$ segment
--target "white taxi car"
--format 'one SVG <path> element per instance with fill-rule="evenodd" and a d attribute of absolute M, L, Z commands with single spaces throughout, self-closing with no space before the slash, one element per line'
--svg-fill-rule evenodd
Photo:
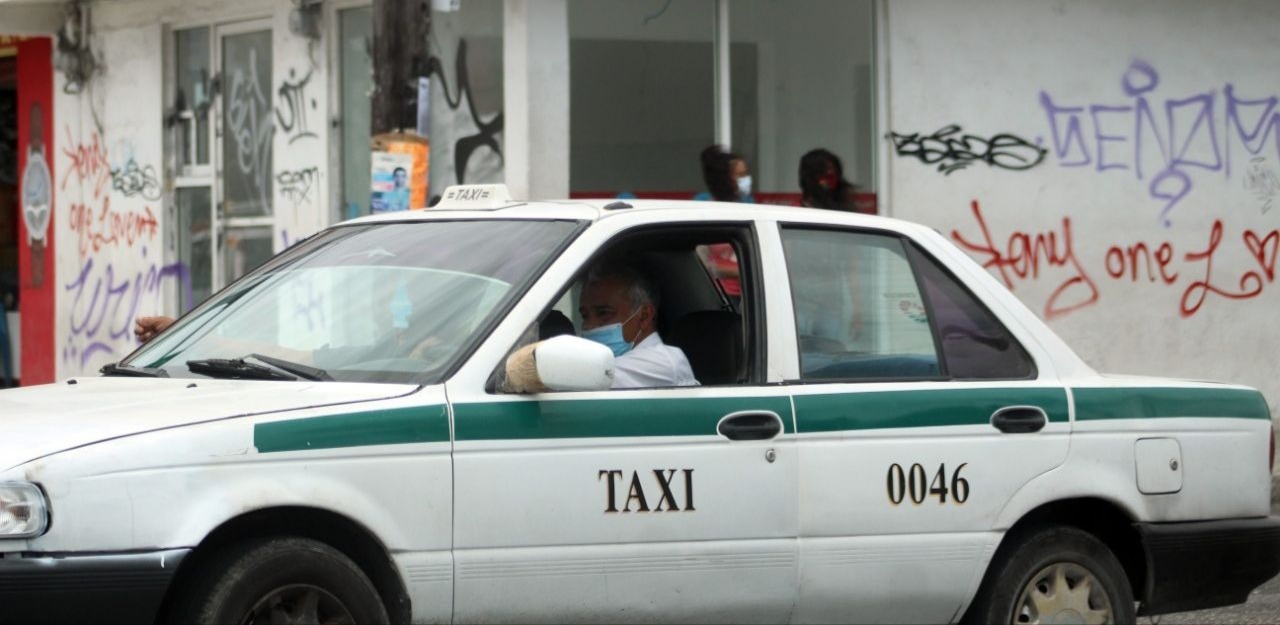
<path fill-rule="evenodd" d="M 1258 391 L 1233 385 L 1098 375 L 984 270 L 930 228 L 891 219 L 784 207 L 654 201 L 515 202 L 500 187 L 460 187 L 435 209 L 357 219 L 322 231 L 214 296 L 102 376 L 0 392 L 0 621 L 321 622 L 1103 622 L 1237 603 L 1280 570 L 1280 521 L 1269 517 L 1272 440 L 1268 407 Z M 614 352 L 574 334 L 584 271 L 604 261 L 628 263 L 652 278 L 658 336 L 684 353 L 699 385 L 614 389 Z M 542 392 L 515 392 L 507 374 L 510 354 L 529 351 Z"/>

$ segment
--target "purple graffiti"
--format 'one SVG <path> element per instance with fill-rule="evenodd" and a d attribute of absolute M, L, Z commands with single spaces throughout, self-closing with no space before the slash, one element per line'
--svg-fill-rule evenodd
<path fill-rule="evenodd" d="M 133 320 L 141 313 L 151 314 L 160 310 L 164 287 L 171 282 L 181 289 L 185 301 L 191 301 L 192 287 L 187 267 L 180 263 L 161 265 L 150 262 L 131 276 L 124 272 L 118 276 L 114 265 L 108 263 L 96 264 L 94 257 L 88 257 L 74 280 L 64 285 L 64 291 L 70 298 L 70 331 L 62 350 L 63 363 L 74 364 L 83 370 L 95 356 L 103 353 L 111 356 L 122 355 L 137 346 L 132 333 Z M 143 247 L 144 262 L 147 253 Z"/>
<path fill-rule="evenodd" d="M 1256 156 L 1271 145 L 1280 159 L 1280 114 L 1277 96 L 1252 99 L 1238 97 L 1234 85 L 1160 98 L 1154 95 L 1161 85 L 1160 73 L 1149 63 L 1135 59 L 1121 76 L 1120 85 L 1124 98 L 1117 101 L 1079 103 L 1041 91 L 1038 98 L 1049 125 L 1050 151 L 1062 167 L 1092 167 L 1096 172 L 1124 171 L 1147 183 L 1147 195 L 1161 204 L 1158 220 L 1166 227 L 1172 226 L 1171 213 L 1194 189 L 1194 169 L 1232 177 L 1232 141 L 1238 141 L 1250 156 Z"/>

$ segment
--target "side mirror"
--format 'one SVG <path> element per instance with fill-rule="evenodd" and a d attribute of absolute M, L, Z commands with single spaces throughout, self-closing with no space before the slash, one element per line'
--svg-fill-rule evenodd
<path fill-rule="evenodd" d="M 597 391 L 611 389 L 614 378 L 614 356 L 610 349 L 601 344 L 574 336 L 562 335 L 522 348 L 511 355 L 506 364 L 509 385 L 514 392 L 569 391 Z"/>

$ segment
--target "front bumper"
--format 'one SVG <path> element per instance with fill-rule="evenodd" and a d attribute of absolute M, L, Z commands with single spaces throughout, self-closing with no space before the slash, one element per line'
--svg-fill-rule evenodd
<path fill-rule="evenodd" d="M 1251 591 L 1280 573 L 1280 517 L 1176 523 L 1135 524 L 1146 553 L 1147 576 L 1139 599 L 1143 603 L 1139 615 L 1153 615 L 1226 606 L 1245 602 Z"/>
<path fill-rule="evenodd" d="M 9 554 L 0 558 L 0 623 L 65 623 L 153 623 L 178 566 L 190 550 L 182 549 L 150 552 L 105 554 Z"/>

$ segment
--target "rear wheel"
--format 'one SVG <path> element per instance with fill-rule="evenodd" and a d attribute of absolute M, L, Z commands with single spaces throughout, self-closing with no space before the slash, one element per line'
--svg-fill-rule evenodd
<path fill-rule="evenodd" d="M 329 623 L 334 624 L 387 623 L 389 619 L 379 595 L 367 576 L 346 556 L 329 546 L 314 540 L 297 538 L 273 538 L 252 542 L 206 562 L 176 602 L 173 617 L 175 622 L 263 624 L 290 623 Z"/>
<path fill-rule="evenodd" d="M 969 622 L 1022 624 L 1055 623 L 1102 624 L 1135 622 L 1136 618 L 1132 589 L 1120 563 L 1107 547 L 1092 535 L 1074 528 L 1057 526 L 1023 532 L 1006 539 L 1012 541 L 993 564 L 966 618 Z"/>

